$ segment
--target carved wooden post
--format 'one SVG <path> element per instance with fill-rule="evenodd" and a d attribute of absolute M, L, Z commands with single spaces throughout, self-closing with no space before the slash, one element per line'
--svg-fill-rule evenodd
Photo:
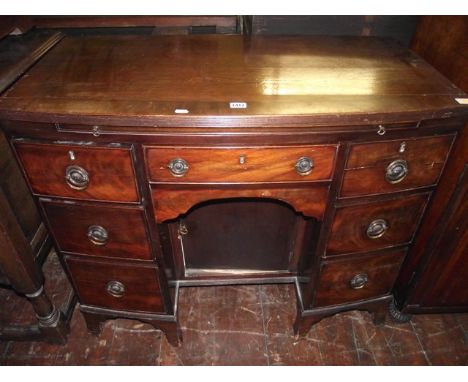
<path fill-rule="evenodd" d="M 43 274 L 34 260 L 34 256 L 30 246 L 17 222 L 15 217 L 3 192 L 0 189 L 0 267 L 16 291 L 28 298 L 34 309 L 39 323 L 38 327 L 10 327 L 0 328 L 0 338 L 7 340 L 31 339 L 31 337 L 43 337 L 47 342 L 65 343 L 69 329 L 62 313 L 57 310 L 44 291 L 44 279 Z"/>

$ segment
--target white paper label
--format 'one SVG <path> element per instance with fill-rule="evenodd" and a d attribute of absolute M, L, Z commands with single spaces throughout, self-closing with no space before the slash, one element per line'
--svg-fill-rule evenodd
<path fill-rule="evenodd" d="M 468 98 L 455 98 L 455 99 L 459 104 L 468 105 Z"/>
<path fill-rule="evenodd" d="M 246 109 L 247 107 L 247 103 L 245 102 L 230 102 L 230 104 L 229 104 L 231 109 Z"/>

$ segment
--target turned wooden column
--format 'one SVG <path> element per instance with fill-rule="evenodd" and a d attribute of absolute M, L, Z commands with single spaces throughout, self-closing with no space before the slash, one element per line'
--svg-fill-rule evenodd
<path fill-rule="evenodd" d="M 62 313 L 53 304 L 44 291 L 44 276 L 35 261 L 31 247 L 18 224 L 4 193 L 0 189 L 0 267 L 14 289 L 19 293 L 24 295 L 31 303 L 35 311 L 38 322 L 38 326 L 23 327 L 10 326 L 0 328 L 0 338 L 6 340 L 16 340 L 44 337 L 45 341 L 64 343 L 68 332 L 68 327 Z"/>

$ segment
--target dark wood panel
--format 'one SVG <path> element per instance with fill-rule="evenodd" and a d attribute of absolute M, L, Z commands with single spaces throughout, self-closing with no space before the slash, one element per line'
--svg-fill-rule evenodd
<path fill-rule="evenodd" d="M 145 219 L 143 210 L 135 208 L 94 205 L 88 205 L 64 203 L 44 202 L 42 204 L 50 226 L 60 250 L 88 255 L 118 258 L 127 258 L 151 260 L 151 252 L 145 226 Z M 107 235 L 107 240 L 95 244 L 88 235 L 92 226 L 102 227 Z"/>
<path fill-rule="evenodd" d="M 460 184 L 461 176 L 466 169 L 468 154 L 467 126 L 459 138 L 451 159 L 448 163 L 446 173 L 434 198 L 433 207 L 429 211 L 422 225 L 420 234 L 410 257 L 403 267 L 395 292 L 400 306 L 414 313 L 422 312 L 426 309 L 432 312 L 466 310 L 467 303 L 466 286 L 467 263 L 466 258 L 466 240 L 463 231 L 464 222 L 458 219 L 465 218 L 467 209 L 459 198 L 463 195 L 463 191 L 455 187 Z M 466 16 L 422 16 L 413 40 L 412 49 L 433 65 L 464 91 L 468 91 L 468 75 L 466 69 L 468 62 L 467 50 L 468 20 Z M 457 210 L 450 208 L 457 204 Z"/>
<path fill-rule="evenodd" d="M 42 340 L 61 344 L 65 343 L 69 328 L 68 321 L 71 315 L 69 309 L 61 313 L 44 290 L 44 276 L 41 267 L 51 248 L 49 237 L 43 226 L 35 204 L 18 165 L 3 133 L 0 131 L 0 284 L 10 286 L 17 294 L 26 295 L 31 307 L 19 310 L 34 312 L 38 320 L 28 326 L 25 320 L 7 314 L 9 308 L 13 313 L 15 304 L 8 298 L 2 305 L 0 323 L 0 341 Z M 60 39 L 59 33 L 36 33 L 25 36 L 4 36 L 15 28 L 19 29 L 24 25 L 18 22 L 17 17 L 2 17 L 0 24 L 0 94 L 4 91 Z M 72 297 L 66 307 L 72 310 L 76 302 Z"/>
<path fill-rule="evenodd" d="M 434 250 L 434 246 L 443 231 L 444 226 L 441 223 L 454 192 L 468 160 L 468 129 L 466 125 L 461 130 L 459 135 L 456 140 L 444 172 L 437 189 L 434 195 L 430 206 L 423 219 L 417 236 L 407 259 L 403 265 L 396 283 L 394 293 L 400 305 L 411 304 L 418 304 L 420 301 L 420 297 L 414 298 L 413 294 L 426 291 L 422 289 L 418 291 L 417 282 L 418 276 L 423 270 L 423 266 L 427 263 L 428 255 Z M 441 253 L 445 253 L 445 248 L 441 248 Z"/>
<path fill-rule="evenodd" d="M 42 31 L 34 31 L 23 35 L 14 35 L 6 37 L 0 41 L 0 93 L 4 91 L 27 70 L 42 57 L 65 36 L 61 32 Z"/>
<path fill-rule="evenodd" d="M 338 208 L 335 215 L 327 248 L 326 255 L 334 255 L 338 254 L 372 250 L 409 243 L 412 239 L 421 218 L 429 196 L 428 194 L 422 194 L 391 200 L 387 200 L 355 206 Z M 371 223 L 380 219 L 383 219 L 387 223 L 387 227 L 382 236 L 375 238 L 368 237 L 367 230 Z"/>
<path fill-rule="evenodd" d="M 146 147 L 146 157 L 150 180 L 156 182 L 197 182 L 204 183 L 219 182 L 223 183 L 242 182 L 307 181 L 331 179 L 337 147 L 331 145 L 327 146 L 293 147 L 256 147 L 237 148 L 233 147 L 217 148 L 203 148 L 181 147 L 174 148 L 156 147 Z M 171 161 L 179 158 L 185 160 L 188 166 L 188 170 L 183 176 L 177 177 L 172 174 L 168 166 Z M 301 158 L 310 158 L 313 162 L 313 167 L 310 173 L 306 175 L 299 174 L 295 168 L 297 161 Z"/>
<path fill-rule="evenodd" d="M 217 32 L 230 33 L 235 33 L 237 28 L 237 16 L 34 16 L 31 21 L 35 26 L 42 28 L 101 28 L 130 27 L 156 27 L 156 32 L 160 29 L 168 31 L 178 28 L 178 30 L 190 30 L 189 27 L 210 26 L 215 26 Z"/>
<path fill-rule="evenodd" d="M 233 34 L 238 32 L 238 16 L 233 15 L 227 16 L 130 16 L 125 16 L 0 16 L 0 38 L 17 28 L 23 32 L 23 33 L 34 27 L 36 28 L 59 29 L 68 34 L 73 34 L 78 33 L 85 34 L 90 32 L 96 34 L 105 34 L 110 32 L 129 34 L 137 32 L 148 34 L 172 34 L 203 33 L 203 31 L 211 33 L 228 33 Z"/>
<path fill-rule="evenodd" d="M 17 28 L 23 33 L 29 30 L 32 26 L 32 16 L 0 16 L 0 39 L 2 39 L 6 36 L 12 32 Z"/>
<path fill-rule="evenodd" d="M 463 94 L 422 60 L 403 47 L 390 41 L 371 38 L 254 36 L 210 36 L 105 36 L 74 38 L 65 38 L 0 101 L 0 116 L 9 119 L 32 119 L 36 121 L 63 122 L 63 117 L 79 116 L 80 121 L 94 125 L 106 120 L 108 124 L 122 123 L 123 118 L 132 118 L 133 125 L 166 126 L 234 126 L 267 126 L 272 123 L 287 126 L 300 124 L 312 127 L 318 125 L 366 124 L 394 113 L 403 114 L 411 120 L 468 112 L 453 99 Z M 230 108 L 230 102 L 247 102 L 247 109 Z M 186 109 L 188 113 L 178 114 L 175 109 Z"/>
<path fill-rule="evenodd" d="M 322 264 L 320 277 L 316 297 L 315 306 L 323 306 L 346 303 L 381 296 L 389 293 L 397 276 L 406 251 L 397 251 L 388 253 L 377 253 L 357 258 L 334 260 L 336 261 L 327 261 Z M 362 281 L 363 286 L 361 287 L 359 281 Z"/>
<path fill-rule="evenodd" d="M 467 311 L 466 280 L 467 271 L 466 251 L 465 222 L 459 218 L 466 220 L 467 208 L 459 198 L 463 196 L 463 180 L 460 184 L 468 159 L 468 130 L 465 123 L 465 128 L 460 132 L 430 208 L 422 222 L 421 228 L 412 250 L 399 275 L 394 292 L 398 306 L 411 313 Z M 464 91 L 468 91 L 468 74 L 466 68 L 468 64 L 467 48 L 468 20 L 467 16 L 422 16 L 412 44 L 412 49 L 439 70 Z M 451 208 L 456 205 L 457 210 Z"/>
<path fill-rule="evenodd" d="M 77 199 L 105 200 L 125 202 L 137 202 L 139 198 L 137 192 L 130 148 L 100 147 L 66 144 L 44 144 L 15 141 L 14 145 L 32 188 L 36 194 L 66 197 Z M 70 187 L 66 179 L 66 171 L 69 166 L 79 166 L 88 173 L 89 183 L 85 189 L 77 190 Z"/>
<path fill-rule="evenodd" d="M 251 34 L 286 35 L 325 35 L 348 36 L 377 36 L 395 39 L 408 47 L 417 25 L 418 17 L 414 16 L 365 15 L 337 15 L 333 16 L 329 15 L 281 15 L 266 15 L 255 15 L 250 17 L 251 29 Z"/>
<path fill-rule="evenodd" d="M 177 189 L 153 187 L 152 191 L 154 206 L 154 210 L 156 217 L 159 222 L 176 218 L 180 215 L 185 213 L 196 204 L 209 200 L 236 198 L 258 198 L 277 199 L 285 202 L 289 204 L 297 211 L 302 213 L 306 216 L 315 217 L 321 221 L 327 202 L 328 186 L 318 186 L 307 188 L 274 188 L 270 187 L 256 188 L 246 188 L 242 189 L 230 188 L 217 189 L 213 188 L 181 189 Z"/>
<path fill-rule="evenodd" d="M 66 256 L 65 260 L 81 303 L 94 306 L 119 310 L 149 312 L 164 312 L 164 309 L 158 279 L 158 270 L 152 266 L 146 266 L 138 265 L 122 262 L 105 262 L 93 261 L 86 259 Z M 108 285 L 113 282 L 120 282 L 123 286 L 123 292 L 121 296 L 113 296 L 108 291 Z"/>
<path fill-rule="evenodd" d="M 268 200 L 248 200 L 241 199 L 216 202 L 209 202 L 194 209 L 184 218 L 179 223 L 186 229 L 186 233 L 181 235 L 184 251 L 184 263 L 186 271 L 201 270 L 218 270 L 269 271 L 288 271 L 295 266 L 291 264 L 295 250 L 294 246 L 298 229 L 300 229 L 299 221 L 305 219 L 297 215 L 291 207 L 280 202 Z"/>
<path fill-rule="evenodd" d="M 444 215 L 439 223 L 441 230 L 436 236 L 437 240 L 430 252 L 426 254 L 428 261 L 415 287 L 415 293 L 411 300 L 423 307 L 429 307 L 439 309 L 446 307 L 467 309 L 468 303 L 468 288 L 466 288 L 466 277 L 468 270 L 467 250 L 468 246 L 468 164 L 465 164 L 464 170 L 460 175 L 458 182 L 450 201 L 446 208 Z"/>
<path fill-rule="evenodd" d="M 61 39 L 61 33 L 46 31 L 37 31 L 23 35 L 13 35 L 3 38 L 3 34 L 17 27 L 21 29 L 27 22 L 28 17 L 7 16 L 9 17 L 1 17 L 0 36 L 0 93 L 2 93 L 33 64 Z M 0 132 L 0 186 L 11 207 L 26 238 L 31 242 L 41 224 L 41 220 L 17 162 L 15 160 L 4 134 Z M 42 245 L 42 241 L 36 244 Z M 32 251 L 36 251 L 35 245 Z"/>
<path fill-rule="evenodd" d="M 20 321 L 22 325 L 8 324 L 2 316 L 0 328 L 0 341 L 17 340 L 45 340 L 52 342 L 64 344 L 69 330 L 68 321 L 69 313 L 67 317 L 56 308 L 44 289 L 44 275 L 36 259 L 30 244 L 21 229 L 7 199 L 0 188 L 0 275 L 2 282 L 6 282 L 19 294 L 26 295 L 32 307 L 24 311 L 34 311 L 39 324 L 29 326 L 17 319 L 13 322 Z M 11 303 L 8 299 L 2 303 L 1 314 L 4 308 L 8 311 L 7 305 Z M 69 305 L 73 309 L 75 303 L 71 301 Z"/>
<path fill-rule="evenodd" d="M 454 136 L 445 136 L 442 137 L 402 139 L 400 140 L 352 145 L 344 175 L 341 196 L 345 197 L 399 191 L 436 184 L 446 161 Z M 407 169 L 407 175 L 396 183 L 392 183 L 386 179 L 386 174 L 392 163 L 398 160 L 403 160 Z"/>
<path fill-rule="evenodd" d="M 8 201 L 26 238 L 31 241 L 38 229 L 41 223 L 41 219 L 38 212 L 35 204 L 19 167 L 4 135 L 0 132 L 0 188 Z"/>
<path fill-rule="evenodd" d="M 468 41 L 468 18 L 462 15 L 458 16 L 449 15 L 451 16 L 421 16 L 411 46 L 411 48 L 452 81 L 459 87 L 466 92 L 468 92 L 468 74 L 466 69 L 468 65 L 468 55 L 467 51 Z"/>

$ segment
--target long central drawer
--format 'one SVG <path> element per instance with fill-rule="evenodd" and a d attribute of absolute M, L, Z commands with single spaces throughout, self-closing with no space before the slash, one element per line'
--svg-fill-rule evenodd
<path fill-rule="evenodd" d="M 250 182 L 270 182 L 330 180 L 332 176 L 337 148 L 337 145 L 325 145 L 321 146 L 312 146 L 236 148 L 196 147 L 163 147 L 149 146 L 145 148 L 146 163 L 150 180 L 154 182 L 192 182 L 215 183 Z"/>

